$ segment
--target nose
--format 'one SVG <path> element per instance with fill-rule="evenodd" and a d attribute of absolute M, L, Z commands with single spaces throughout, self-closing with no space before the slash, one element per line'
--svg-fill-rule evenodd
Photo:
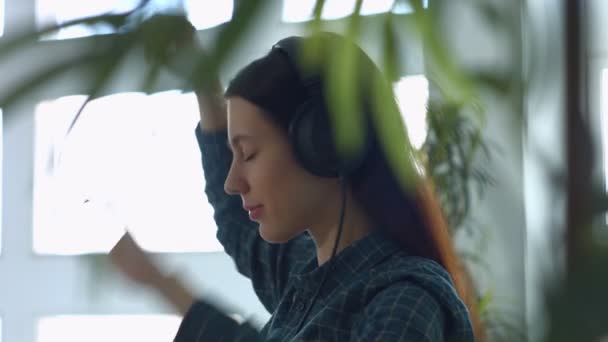
<path fill-rule="evenodd" d="M 232 195 L 245 194 L 248 190 L 248 186 L 246 181 L 241 172 L 240 168 L 233 162 L 231 165 L 224 184 L 224 190 L 227 194 Z"/>

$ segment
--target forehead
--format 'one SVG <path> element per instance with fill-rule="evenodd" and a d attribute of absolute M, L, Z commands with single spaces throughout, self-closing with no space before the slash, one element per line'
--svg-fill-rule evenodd
<path fill-rule="evenodd" d="M 229 97 L 227 101 L 228 124 L 234 128 L 245 127 L 252 125 L 259 124 L 262 119 L 262 111 L 259 107 L 248 101 L 240 97 Z"/>
<path fill-rule="evenodd" d="M 228 133 L 229 137 L 241 134 L 250 134 L 263 135 L 275 133 L 278 129 L 267 114 L 259 107 L 246 99 L 239 97 L 231 97 L 227 99 L 227 109 Z"/>

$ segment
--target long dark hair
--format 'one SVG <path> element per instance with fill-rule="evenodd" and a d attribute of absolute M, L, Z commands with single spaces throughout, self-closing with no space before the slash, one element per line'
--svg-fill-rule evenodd
<path fill-rule="evenodd" d="M 420 174 L 412 191 L 405 191 L 389 162 L 376 134 L 369 137 L 373 142 L 361 167 L 347 178 L 355 198 L 363 207 L 376 224 L 386 230 L 387 235 L 396 240 L 408 254 L 424 257 L 433 260 L 445 268 L 450 275 L 459 295 L 469 310 L 477 339 L 483 340 L 482 328 L 476 310 L 474 291 L 468 274 L 461 263 L 455 251 L 449 230 L 431 180 Z M 253 61 L 240 71 L 228 86 L 225 96 L 241 96 L 263 108 L 270 118 L 286 131 L 296 107 L 304 101 L 303 88 L 297 73 L 287 58 L 281 53 L 273 49 L 266 55 Z M 363 50 L 358 47 L 353 51 L 359 55 L 362 79 L 369 82 L 361 82 L 363 87 L 360 92 L 361 105 L 370 116 L 373 111 L 371 105 L 372 87 L 380 85 L 369 81 L 376 76 L 381 75 L 380 71 Z M 392 89 L 389 81 L 385 77 L 380 77 L 381 86 Z M 397 107 L 395 98 L 389 96 L 390 106 Z M 330 39 L 335 40 L 338 35 L 332 34 Z"/>

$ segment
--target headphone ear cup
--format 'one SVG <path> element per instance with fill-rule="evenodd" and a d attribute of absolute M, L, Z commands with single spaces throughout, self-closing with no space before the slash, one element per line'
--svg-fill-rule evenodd
<path fill-rule="evenodd" d="M 367 126 L 365 130 L 364 144 L 357 154 L 348 158 L 342 158 L 338 155 L 335 142 L 326 99 L 323 93 L 321 76 L 303 76 L 297 62 L 297 57 L 302 37 L 290 37 L 280 41 L 272 47 L 282 52 L 289 61 L 300 78 L 305 91 L 305 101 L 297 107 L 289 123 L 288 130 L 289 138 L 297 158 L 303 167 L 313 174 L 324 177 L 336 177 L 350 175 L 362 166 L 372 145 L 370 139 L 373 135 L 369 131 L 372 127 L 369 116 L 365 113 Z"/>
<path fill-rule="evenodd" d="M 340 166 L 332 136 L 327 114 L 321 109 L 325 107 L 315 105 L 312 101 L 308 100 L 299 106 L 290 123 L 289 128 L 289 136 L 297 158 L 303 167 L 315 175 L 325 177 L 337 177 L 340 173 Z"/>

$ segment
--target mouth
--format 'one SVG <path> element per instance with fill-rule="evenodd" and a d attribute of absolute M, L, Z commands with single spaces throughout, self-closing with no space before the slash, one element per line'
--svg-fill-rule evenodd
<path fill-rule="evenodd" d="M 249 214 L 249 218 L 252 220 L 257 220 L 261 217 L 263 208 L 262 204 L 257 206 L 249 207 L 245 208 L 247 209 Z"/>

